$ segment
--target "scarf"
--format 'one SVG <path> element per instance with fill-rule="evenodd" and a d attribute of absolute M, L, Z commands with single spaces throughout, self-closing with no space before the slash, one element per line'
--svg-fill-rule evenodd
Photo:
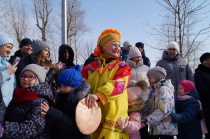
<path fill-rule="evenodd" d="M 15 88 L 14 90 L 13 97 L 12 101 L 16 103 L 20 103 L 28 101 L 35 100 L 37 98 L 41 98 L 41 96 L 34 92 L 28 90 L 24 88 Z"/>

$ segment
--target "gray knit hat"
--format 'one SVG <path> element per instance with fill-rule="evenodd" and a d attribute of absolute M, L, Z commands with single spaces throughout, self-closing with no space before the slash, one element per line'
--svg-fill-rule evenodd
<path fill-rule="evenodd" d="M 35 73 L 38 79 L 38 82 L 36 82 L 36 85 L 40 83 L 45 82 L 46 75 L 49 70 L 49 68 L 40 66 L 36 64 L 30 64 L 26 66 L 22 71 L 20 75 L 22 75 L 24 71 L 28 71 L 27 70 L 31 71 Z"/>
<path fill-rule="evenodd" d="M 166 70 L 164 68 L 157 66 L 153 68 L 152 68 L 147 72 L 147 76 L 150 77 L 154 78 L 158 81 L 162 79 L 165 79 L 167 74 L 166 75 Z"/>
<path fill-rule="evenodd" d="M 125 41 L 123 44 L 123 49 L 125 49 L 129 46 L 133 47 L 132 46 L 131 43 L 129 41 Z"/>
<path fill-rule="evenodd" d="M 50 47 L 46 44 L 47 43 L 41 40 L 33 40 L 32 45 L 32 50 L 34 55 L 36 55 L 42 50 L 46 48 L 48 48 Z"/>
<path fill-rule="evenodd" d="M 12 44 L 13 46 L 13 41 L 11 40 L 12 39 L 2 33 L 0 31 L 0 46 L 2 46 L 6 44 Z"/>

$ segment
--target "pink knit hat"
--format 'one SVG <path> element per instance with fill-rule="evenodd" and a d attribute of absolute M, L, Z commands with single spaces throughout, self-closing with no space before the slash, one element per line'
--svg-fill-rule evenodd
<path fill-rule="evenodd" d="M 135 57 L 141 57 L 142 56 L 141 53 L 137 47 L 131 47 L 129 52 L 128 59 L 131 59 Z"/>
<path fill-rule="evenodd" d="M 133 100 L 131 101 L 135 100 L 140 99 L 142 92 L 143 91 L 145 91 L 147 89 L 148 85 L 146 81 L 144 80 L 140 80 L 136 82 L 136 86 L 135 87 L 131 87 L 127 88 L 128 96 L 128 100 Z"/>
<path fill-rule="evenodd" d="M 128 100 L 135 100 L 139 99 L 142 93 L 142 89 L 138 86 L 134 87 L 127 88 L 128 96 Z"/>
<path fill-rule="evenodd" d="M 194 85 L 191 81 L 187 80 L 183 80 L 178 84 L 181 85 L 184 89 L 184 93 L 186 93 L 186 94 L 195 89 Z"/>

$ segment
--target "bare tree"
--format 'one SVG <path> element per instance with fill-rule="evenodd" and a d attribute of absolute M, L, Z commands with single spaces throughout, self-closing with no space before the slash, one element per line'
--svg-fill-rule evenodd
<path fill-rule="evenodd" d="M 187 57 L 188 61 L 189 62 L 193 61 L 197 58 L 193 55 L 194 51 L 198 51 L 200 47 L 209 36 L 207 34 L 209 31 L 210 27 L 206 25 L 207 26 L 201 26 L 202 23 L 206 18 L 202 16 L 208 13 L 204 10 L 209 6 L 209 4 L 207 0 L 198 1 L 194 0 L 156 0 L 156 2 L 162 6 L 166 11 L 167 15 L 162 17 L 164 20 L 162 24 L 161 23 L 160 28 L 151 27 L 154 32 L 150 34 L 164 44 L 163 46 L 170 41 L 176 41 L 179 43 L 180 47 L 180 53 L 181 57 Z M 198 27 L 201 29 L 196 29 L 197 25 L 201 25 Z"/>
<path fill-rule="evenodd" d="M 47 26 L 49 21 L 49 17 L 53 9 L 54 8 L 50 8 L 50 1 L 48 0 L 34 0 L 34 4 L 36 19 L 36 24 L 37 26 L 41 32 L 42 36 L 42 40 L 45 41 L 47 40 L 46 35 Z"/>
<path fill-rule="evenodd" d="M 82 41 L 80 40 L 82 35 L 90 30 L 84 22 L 85 11 L 81 10 L 80 8 L 81 6 L 80 1 L 76 0 L 68 0 L 67 5 L 67 35 L 68 43 L 73 47 L 75 54 L 75 59 L 77 64 L 78 62 L 79 57 L 78 54 L 78 42 Z"/>
<path fill-rule="evenodd" d="M 81 45 L 80 45 L 79 49 L 82 50 L 84 50 L 80 52 L 79 57 L 80 57 L 82 62 L 84 63 L 85 60 L 92 54 L 93 54 L 94 50 L 95 47 L 93 46 L 95 46 L 93 40 L 85 42 Z"/>
<path fill-rule="evenodd" d="M 0 20 L 2 18 L 6 18 L 4 17 L 8 14 L 7 10 L 8 9 L 4 7 L 6 6 L 7 8 L 8 3 L 7 5 L 7 0 L 1 0 L 0 3 Z"/>
<path fill-rule="evenodd" d="M 29 25 L 30 27 L 29 21 L 25 4 L 22 0 L 19 1 L 9 0 L 8 1 L 4 3 L 7 8 L 7 12 L 9 13 L 7 16 L 3 17 L 3 19 L 1 23 L 2 27 L 2 29 L 6 30 L 6 32 L 10 32 L 9 33 L 19 44 L 24 37 L 28 36 L 29 32 Z"/>

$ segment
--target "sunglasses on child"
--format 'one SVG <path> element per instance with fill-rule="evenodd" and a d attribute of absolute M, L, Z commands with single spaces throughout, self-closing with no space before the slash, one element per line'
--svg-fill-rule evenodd
<path fill-rule="evenodd" d="M 27 79 L 27 80 L 31 81 L 37 79 L 37 77 L 35 76 L 23 74 L 23 75 L 20 76 L 20 79 L 23 80 Z"/>

